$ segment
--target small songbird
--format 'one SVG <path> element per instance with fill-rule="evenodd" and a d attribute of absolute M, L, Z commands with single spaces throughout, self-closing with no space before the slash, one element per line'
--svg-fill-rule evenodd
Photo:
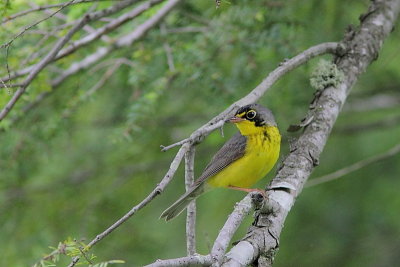
<path fill-rule="evenodd" d="M 231 139 L 224 144 L 222 148 L 218 151 L 204 170 L 202 174 L 194 183 L 191 188 L 166 210 L 161 214 L 160 218 L 165 218 L 166 221 L 171 220 L 182 212 L 190 202 L 209 190 L 215 187 L 222 187 L 249 192 L 255 190 L 249 188 L 267 174 L 273 167 L 278 159 L 280 150 L 281 136 L 278 129 L 272 112 L 268 109 L 258 104 L 251 104 L 240 108 L 233 117 L 227 121 L 234 123 L 239 128 L 239 132 L 234 135 Z"/>

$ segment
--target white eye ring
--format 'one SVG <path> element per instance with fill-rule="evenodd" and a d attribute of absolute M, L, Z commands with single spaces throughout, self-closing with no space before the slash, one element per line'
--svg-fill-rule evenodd
<path fill-rule="evenodd" d="M 255 118 L 257 114 L 256 111 L 252 110 L 248 111 L 246 114 L 246 118 L 250 120 Z"/>

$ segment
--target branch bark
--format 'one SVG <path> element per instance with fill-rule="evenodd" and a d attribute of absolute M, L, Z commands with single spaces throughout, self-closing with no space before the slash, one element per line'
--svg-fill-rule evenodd
<path fill-rule="evenodd" d="M 187 254 L 189 256 L 196 254 L 196 237 L 195 233 L 196 219 L 196 203 L 194 199 L 187 207 L 186 230 Z M 186 190 L 190 189 L 194 182 L 194 169 L 195 147 L 193 146 L 185 153 L 185 186 Z"/>
<path fill-rule="evenodd" d="M 107 236 L 126 221 L 138 211 L 144 207 L 154 199 L 158 195 L 162 193 L 165 188 L 169 183 L 171 181 L 185 154 L 190 148 L 189 144 L 185 144 L 180 148 L 173 161 L 171 162 L 170 167 L 164 177 L 154 190 L 141 202 L 135 206 L 128 212 L 122 217 L 112 225 L 104 231 L 95 237 L 88 245 L 88 250 L 90 249 L 100 241 Z M 81 257 L 78 256 L 74 257 L 68 267 L 72 267 L 76 265 Z"/>
<path fill-rule="evenodd" d="M 325 88 L 314 101 L 314 105 L 310 108 L 308 117 L 314 117 L 313 121 L 305 128 L 304 132 L 297 140 L 276 176 L 271 182 L 269 188 L 270 192 L 268 198 L 267 203 L 272 209 L 258 215 L 248 235 L 226 255 L 223 266 L 245 266 L 255 261 L 264 266 L 272 265 L 275 253 L 279 247 L 279 237 L 283 227 L 285 219 L 313 169 L 318 163 L 320 155 L 325 145 L 333 126 L 346 99 L 348 94 L 360 75 L 364 72 L 370 63 L 376 59 L 384 40 L 392 31 L 400 9 L 400 1 L 394 0 L 388 1 L 376 0 L 371 2 L 371 5 L 366 13 L 360 17 L 361 24 L 357 30 L 350 30 L 342 41 L 346 48 L 343 54 L 337 57 L 335 61 L 339 69 L 343 71 L 346 79 L 338 86 Z"/>

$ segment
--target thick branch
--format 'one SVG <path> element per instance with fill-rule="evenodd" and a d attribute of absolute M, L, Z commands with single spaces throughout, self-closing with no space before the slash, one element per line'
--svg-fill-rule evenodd
<path fill-rule="evenodd" d="M 180 258 L 163 260 L 158 260 L 155 262 L 144 267 L 166 267 L 171 266 L 175 267 L 184 266 L 207 266 L 211 265 L 211 259 L 210 255 L 204 255 L 206 256 L 198 255 L 192 255 L 194 256 L 189 256 Z"/>
<path fill-rule="evenodd" d="M 255 221 L 255 226 L 247 237 L 237 245 L 247 248 L 239 251 L 234 247 L 226 259 L 224 266 L 244 266 L 256 260 L 264 260 L 262 264 L 268 266 L 272 264 L 274 255 L 279 244 L 279 237 L 287 215 L 295 201 L 295 197 L 301 193 L 303 186 L 314 168 L 318 163 L 319 157 L 326 143 L 332 128 L 352 86 L 360 75 L 377 56 L 385 38 L 389 35 L 393 28 L 400 9 L 400 1 L 380 1 L 373 1 L 366 15 L 361 16 L 361 24 L 358 30 L 349 32 L 343 41 L 347 48 L 343 56 L 336 59 L 336 63 L 339 69 L 343 71 L 346 79 L 337 87 L 329 87 L 323 90 L 317 99 L 315 99 L 313 107 L 309 111 L 314 119 L 305 129 L 303 134 L 299 138 L 270 185 L 269 199 L 268 203 L 275 207 L 272 211 L 260 214 Z M 237 258 L 247 259 L 238 263 Z"/>

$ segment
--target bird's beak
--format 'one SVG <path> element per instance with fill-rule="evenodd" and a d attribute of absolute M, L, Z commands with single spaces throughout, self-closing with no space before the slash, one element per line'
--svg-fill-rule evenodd
<path fill-rule="evenodd" d="M 238 123 L 246 120 L 244 118 L 236 117 L 237 116 L 230 118 L 226 121 L 229 122 L 234 123 Z"/>

